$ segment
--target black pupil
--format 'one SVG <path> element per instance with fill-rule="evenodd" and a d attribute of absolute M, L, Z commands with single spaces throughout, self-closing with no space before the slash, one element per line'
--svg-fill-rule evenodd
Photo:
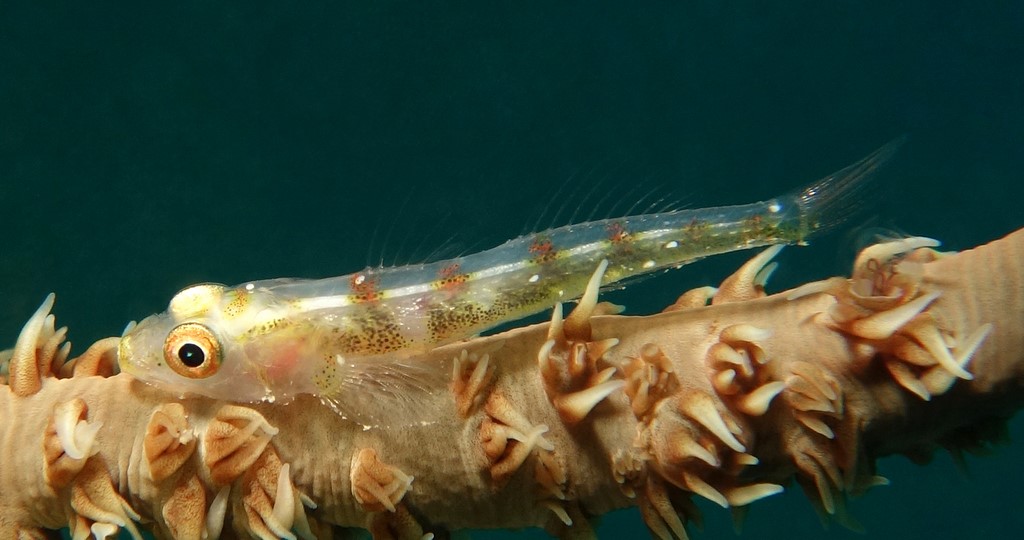
<path fill-rule="evenodd" d="M 200 367 L 205 361 L 205 354 L 202 348 L 194 343 L 184 343 L 178 350 L 178 357 L 185 366 L 190 367 Z"/>

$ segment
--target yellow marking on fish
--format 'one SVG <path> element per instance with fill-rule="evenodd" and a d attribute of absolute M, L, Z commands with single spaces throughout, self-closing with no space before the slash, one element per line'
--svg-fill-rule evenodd
<path fill-rule="evenodd" d="M 212 284 L 201 284 L 184 289 L 173 297 L 169 305 L 169 309 L 177 318 L 184 319 L 204 316 L 219 303 L 226 287 L 222 285 Z"/>

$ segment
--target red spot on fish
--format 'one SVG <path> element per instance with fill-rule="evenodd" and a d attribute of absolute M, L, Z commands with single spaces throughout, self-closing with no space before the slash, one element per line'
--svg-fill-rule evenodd
<path fill-rule="evenodd" d="M 348 282 L 353 293 L 353 301 L 357 303 L 373 302 L 380 299 L 381 294 L 378 290 L 378 285 L 377 278 L 363 273 L 359 273 L 352 276 Z"/>
<path fill-rule="evenodd" d="M 608 240 L 614 244 L 619 244 L 629 240 L 630 238 L 630 234 L 626 229 L 624 223 L 617 221 L 609 223 L 606 227 L 606 231 L 608 234 Z"/>
<path fill-rule="evenodd" d="M 452 291 L 457 289 L 463 284 L 467 282 L 469 278 L 469 274 L 461 272 L 461 265 L 458 263 L 452 263 L 441 268 L 438 273 L 438 279 L 433 282 L 433 287 L 438 290 Z"/>
<path fill-rule="evenodd" d="M 529 247 L 529 252 L 534 256 L 530 259 L 535 263 L 545 263 L 554 260 L 557 256 L 557 251 L 554 246 L 552 241 L 548 236 L 539 235 L 534 238 Z"/>

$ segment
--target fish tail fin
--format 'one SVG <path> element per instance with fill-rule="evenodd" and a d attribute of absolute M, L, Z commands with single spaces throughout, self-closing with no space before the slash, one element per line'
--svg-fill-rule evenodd
<path fill-rule="evenodd" d="M 789 195 L 799 209 L 800 222 L 798 242 L 804 243 L 807 237 L 831 229 L 847 220 L 860 211 L 864 205 L 863 192 L 877 176 L 876 172 L 893 157 L 896 152 L 906 141 L 908 135 L 902 135 L 884 145 L 862 159 L 811 184 Z"/>

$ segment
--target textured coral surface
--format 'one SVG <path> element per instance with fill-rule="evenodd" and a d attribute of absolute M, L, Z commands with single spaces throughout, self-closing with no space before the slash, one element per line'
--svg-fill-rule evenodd
<path fill-rule="evenodd" d="M 171 395 L 115 372 L 116 339 L 102 340 L 69 362 L 64 329 L 55 327 L 50 296 L 26 325 L 14 348 L 1 354 L 6 376 L 0 399 L 0 538 L 40 538 L 68 525 L 74 538 L 149 530 L 159 537 L 329 538 L 343 527 L 367 528 L 378 538 L 418 538 L 459 529 L 540 526 L 563 538 L 593 535 L 590 519 L 618 508 L 637 505 L 656 538 L 687 538 L 686 524 L 701 518 L 692 500 L 702 497 L 741 516 L 749 504 L 798 484 L 821 514 L 856 527 L 846 510 L 848 498 L 887 481 L 873 469 L 877 457 L 897 453 L 924 458 L 937 446 L 968 450 L 990 439 L 1021 401 L 1024 302 L 1023 231 L 989 245 L 959 254 L 939 254 L 925 238 L 872 246 L 859 255 L 850 278 L 834 278 L 767 296 L 763 284 L 774 249 L 760 254 L 717 287 L 687 291 L 661 314 L 644 317 L 611 316 L 607 306 L 587 297 L 563 319 L 558 308 L 549 322 L 439 348 L 420 360 L 444 363 L 452 374 L 450 384 L 417 396 L 415 420 L 405 408 L 383 413 L 379 425 L 364 426 L 344 419 L 313 398 L 282 403 L 236 404 Z"/>

